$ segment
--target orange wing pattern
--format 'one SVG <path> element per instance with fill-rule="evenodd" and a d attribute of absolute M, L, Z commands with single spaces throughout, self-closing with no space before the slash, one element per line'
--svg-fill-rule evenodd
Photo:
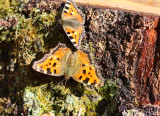
<path fill-rule="evenodd" d="M 80 61 L 81 59 L 81 64 L 80 66 L 75 72 L 72 77 L 74 77 L 72 78 L 79 82 L 84 83 L 88 85 L 101 86 L 101 82 L 97 75 L 96 70 L 93 65 L 91 65 L 87 54 L 81 51 L 78 51 L 79 53 L 78 52 L 79 56 Z"/>
<path fill-rule="evenodd" d="M 64 7 L 62 14 L 63 12 L 62 16 L 63 15 L 66 17 L 71 17 L 72 19 L 72 17 L 76 18 L 79 22 L 83 23 L 83 14 L 79 11 L 78 10 L 78 9 L 75 4 L 74 4 L 72 0 L 68 0 Z"/>
<path fill-rule="evenodd" d="M 33 65 L 33 69 L 39 72 L 46 74 L 55 76 L 59 76 L 64 75 L 64 67 L 66 62 L 65 58 L 66 60 L 66 56 L 69 51 L 69 48 L 57 47 L 59 48 L 54 49 L 53 52 L 49 53 L 51 54 L 46 54 L 43 58 L 38 61 L 35 61 Z"/>
<path fill-rule="evenodd" d="M 80 45 L 82 37 L 84 33 L 84 29 L 83 24 L 84 26 L 84 20 L 83 13 L 80 11 L 78 9 L 72 0 L 68 0 L 64 7 L 61 17 L 62 18 L 62 22 L 63 28 L 68 37 L 74 46 L 78 49 Z"/>
<path fill-rule="evenodd" d="M 99 79 L 95 68 L 90 62 L 90 60 L 87 54 L 80 50 L 78 50 L 74 52 L 72 52 L 69 48 L 62 44 L 62 45 L 60 44 L 59 46 L 52 50 L 53 51 L 49 53 L 51 54 L 46 54 L 43 58 L 38 61 L 35 61 L 32 67 L 35 70 L 42 73 L 54 76 L 60 76 L 65 75 L 67 79 L 68 78 L 71 77 L 75 80 L 79 82 L 84 83 L 88 85 L 98 86 L 102 86 L 101 84 L 101 80 Z M 68 75 L 69 77 L 66 76 Z"/>
<path fill-rule="evenodd" d="M 72 43 L 75 47 L 79 46 L 81 42 L 81 40 L 79 39 L 82 33 L 83 29 L 84 28 L 80 27 L 79 28 L 75 30 L 71 28 L 66 28 L 65 30 L 67 35 Z"/>

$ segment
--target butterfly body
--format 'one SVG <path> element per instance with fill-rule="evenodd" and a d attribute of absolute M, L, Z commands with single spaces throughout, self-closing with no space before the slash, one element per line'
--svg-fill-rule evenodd
<path fill-rule="evenodd" d="M 71 53 L 67 59 L 66 67 L 65 68 L 65 72 L 64 76 L 67 77 L 71 77 L 75 68 L 76 61 L 75 63 L 76 59 L 76 53 Z"/>
<path fill-rule="evenodd" d="M 84 83 L 88 85 L 101 86 L 100 80 L 97 75 L 96 70 L 93 65 L 92 65 L 88 56 L 88 55 L 81 50 L 76 50 L 78 51 L 73 52 L 68 48 L 64 45 L 58 45 L 57 47 L 50 52 L 50 54 L 45 55 L 43 58 L 38 61 L 35 61 L 33 65 L 33 69 L 39 72 L 50 75 L 55 76 L 60 76 L 64 75 L 64 77 L 68 79 L 71 77 L 76 81 L 82 83 Z"/>
<path fill-rule="evenodd" d="M 71 28 L 73 30 L 75 30 L 82 26 L 84 25 L 79 23 L 75 21 L 70 22 L 72 21 L 62 20 L 63 27 L 64 29 Z M 74 18 L 73 20 L 75 20 Z"/>
<path fill-rule="evenodd" d="M 78 10 L 78 9 L 72 0 L 68 0 L 64 7 L 64 8 L 61 15 L 62 22 L 62 26 L 66 34 L 74 46 L 78 49 L 81 43 L 81 40 L 84 33 L 84 26 L 83 28 L 84 22 L 84 16 L 82 12 Z"/>

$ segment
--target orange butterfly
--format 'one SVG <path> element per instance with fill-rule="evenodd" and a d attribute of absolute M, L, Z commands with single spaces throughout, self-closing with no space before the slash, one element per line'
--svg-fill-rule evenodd
<path fill-rule="evenodd" d="M 83 34 L 84 34 L 84 28 L 83 26 L 85 21 L 84 18 L 84 14 L 80 11 L 78 9 L 72 0 L 68 0 L 64 7 L 61 15 L 62 23 L 63 28 L 68 37 L 74 46 L 78 49 L 80 46 Z"/>
<path fill-rule="evenodd" d="M 63 44 L 59 44 L 56 48 L 53 49 L 50 53 L 45 55 L 43 58 L 38 61 L 35 61 L 32 67 L 35 70 L 42 73 L 54 76 L 63 76 L 63 74 L 65 78 L 68 79 L 71 77 L 76 81 L 78 82 L 88 84 L 86 85 L 102 86 L 101 81 L 98 77 L 97 74 L 95 67 L 91 64 L 91 60 L 89 59 L 88 55 L 81 50 L 76 50 L 78 51 L 73 52 L 67 47 Z"/>

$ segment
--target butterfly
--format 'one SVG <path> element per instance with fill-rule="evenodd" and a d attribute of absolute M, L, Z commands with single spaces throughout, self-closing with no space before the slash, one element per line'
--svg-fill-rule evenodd
<path fill-rule="evenodd" d="M 66 80 L 67 78 L 67 81 L 70 77 L 74 79 L 75 81 L 89 85 L 98 86 L 102 86 L 100 78 L 97 76 L 97 72 L 95 68 L 91 63 L 91 61 L 89 57 L 86 53 L 81 50 L 78 50 L 74 52 L 71 51 L 70 48 L 66 47 L 67 46 L 63 44 L 59 44 L 58 46 L 53 49 L 52 49 L 50 53 L 45 55 L 42 59 L 39 60 L 34 62 L 32 68 L 37 71 L 48 75 L 57 76 L 63 76 L 63 74 Z"/>
<path fill-rule="evenodd" d="M 72 0 L 68 0 L 63 9 L 62 14 L 61 13 L 62 26 L 66 34 L 74 46 L 74 47 L 78 49 L 79 48 L 81 43 L 82 37 L 84 34 L 84 20 L 85 22 L 84 18 L 84 14 L 79 10 L 78 9 Z"/>

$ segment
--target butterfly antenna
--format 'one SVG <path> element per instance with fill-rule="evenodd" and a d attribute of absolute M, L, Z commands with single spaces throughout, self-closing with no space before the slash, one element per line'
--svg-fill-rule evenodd
<path fill-rule="evenodd" d="M 61 20 L 59 17 L 55 17 L 57 18 L 57 22 L 56 20 L 57 23 L 52 30 L 53 30 L 60 24 L 61 24 L 62 21 Z"/>
<path fill-rule="evenodd" d="M 52 30 L 53 30 L 61 23 L 58 22 L 54 27 Z"/>
<path fill-rule="evenodd" d="M 55 88 L 62 83 L 65 79 L 61 80 L 59 83 L 58 81 L 58 85 L 57 83 L 54 88 Z"/>

